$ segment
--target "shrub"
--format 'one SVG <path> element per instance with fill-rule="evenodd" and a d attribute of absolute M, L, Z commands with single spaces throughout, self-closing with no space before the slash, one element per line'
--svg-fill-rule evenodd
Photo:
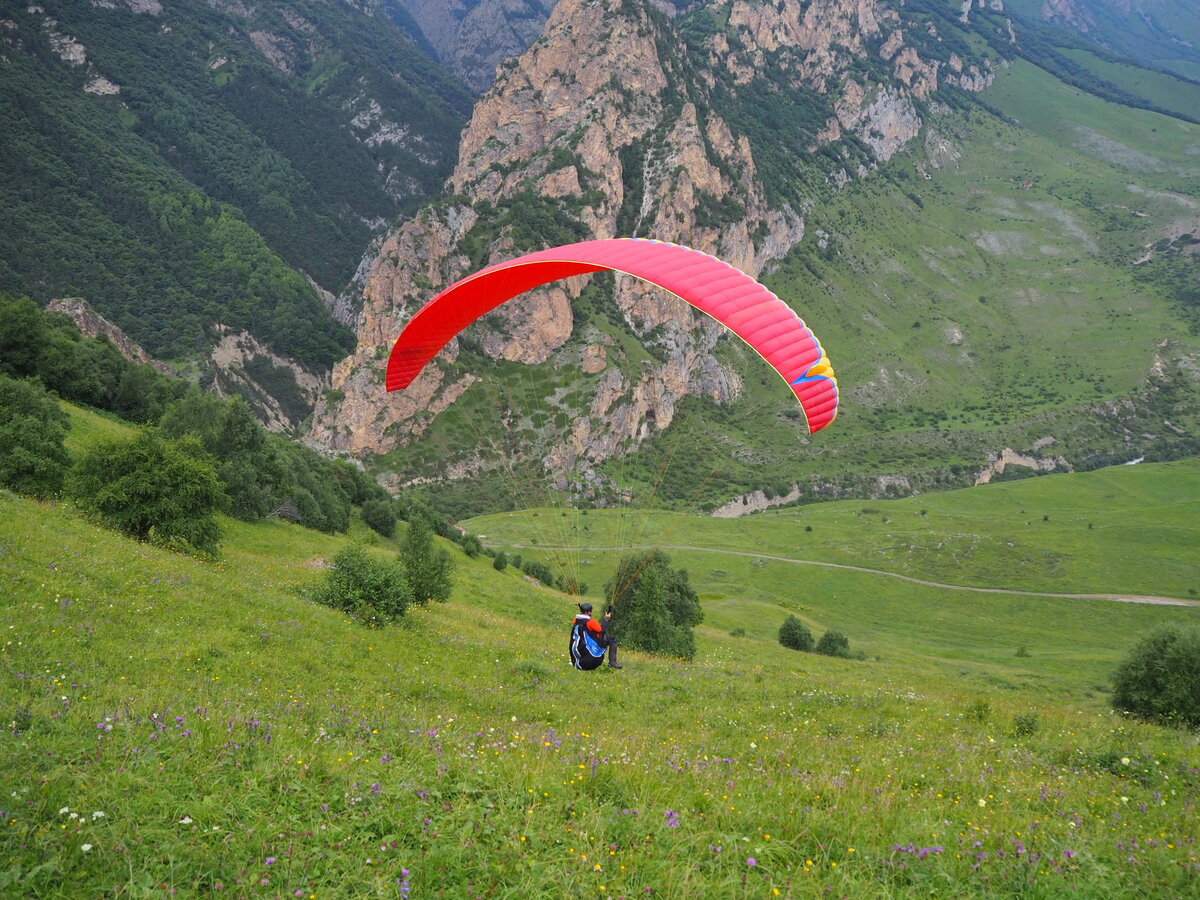
<path fill-rule="evenodd" d="M 71 462 L 63 444 L 69 419 L 53 398 L 35 381 L 20 381 L 0 375 L 0 484 L 18 493 L 41 498 L 58 494 Z"/>
<path fill-rule="evenodd" d="M 985 699 L 977 699 L 970 704 L 967 708 L 965 714 L 968 719 L 979 722 L 983 722 L 987 721 L 991 713 L 991 709 L 989 701 Z"/>
<path fill-rule="evenodd" d="M 1019 713 L 1013 717 L 1012 733 L 1014 736 L 1023 737 L 1033 735 L 1039 730 L 1040 724 L 1038 713 Z"/>
<path fill-rule="evenodd" d="M 390 501 L 382 498 L 372 498 L 367 500 L 362 504 L 361 513 L 364 522 L 373 530 L 382 536 L 390 538 L 395 534 L 396 518 Z"/>
<path fill-rule="evenodd" d="M 151 431 L 143 431 L 135 439 L 99 442 L 81 456 L 67 478 L 67 489 L 83 510 L 107 526 L 136 539 L 188 553 L 215 556 L 221 532 L 214 516 L 229 505 L 210 457 L 193 437 L 170 441 Z"/>
<path fill-rule="evenodd" d="M 1155 723 L 1200 727 L 1200 628 L 1184 629 L 1173 624 L 1160 628 L 1144 637 L 1121 663 L 1114 674 L 1114 690 L 1111 701 L 1114 708 Z"/>
<path fill-rule="evenodd" d="M 510 563 L 507 554 L 503 551 L 499 551 L 493 559 L 493 568 L 497 571 L 504 571 Z"/>
<path fill-rule="evenodd" d="M 813 650 L 814 644 L 814 638 L 811 631 L 800 619 L 793 615 L 789 615 L 780 627 L 778 637 L 780 644 L 791 649 L 808 652 Z"/>
<path fill-rule="evenodd" d="M 460 544 L 465 554 L 471 558 L 478 558 L 483 552 L 483 546 L 481 540 L 475 535 L 466 534 L 461 539 Z"/>
<path fill-rule="evenodd" d="M 339 611 L 364 624 L 377 625 L 391 623 L 402 617 L 412 601 L 412 594 L 405 576 L 405 571 L 398 558 L 383 558 L 371 553 L 362 545 L 352 544 L 337 554 L 332 567 L 311 593 L 311 599 Z"/>
<path fill-rule="evenodd" d="M 845 658 L 850 656 L 848 639 L 842 633 L 835 631 L 827 631 L 816 644 L 815 652 L 823 655 Z"/>
<path fill-rule="evenodd" d="M 554 576 L 549 567 L 542 563 L 535 560 L 527 560 L 522 567 L 522 571 L 527 575 L 535 579 L 545 585 L 550 586 L 554 584 Z"/>

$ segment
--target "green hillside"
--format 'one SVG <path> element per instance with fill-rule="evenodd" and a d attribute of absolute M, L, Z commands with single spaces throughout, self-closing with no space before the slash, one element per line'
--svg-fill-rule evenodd
<path fill-rule="evenodd" d="M 1105 575 L 1066 581 L 1037 566 L 1018 583 L 1031 590 L 1167 591 L 1156 569 L 1184 571 L 1197 546 L 1182 499 L 1194 495 L 1198 469 L 1191 463 L 1120 468 L 939 495 L 865 510 L 842 505 L 735 521 L 656 519 L 659 538 L 705 549 L 673 553 L 689 570 L 706 608 L 692 665 L 627 653 L 623 672 L 576 673 L 564 663 L 569 598 L 459 554 L 452 601 L 412 613 L 404 627 L 368 631 L 299 596 L 346 541 L 279 522 L 248 525 L 227 519 L 222 561 L 207 564 L 130 542 L 86 524 L 68 508 L 0 496 L 0 599 L 6 636 L 0 650 L 4 753 L 0 757 L 0 884 L 13 896 L 208 894 L 239 896 L 793 896 L 1114 897 L 1198 895 L 1195 804 L 1200 801 L 1193 736 L 1116 717 L 1107 709 L 1107 675 L 1139 635 L 1160 622 L 1197 623 L 1198 607 L 951 591 L 861 571 L 786 563 L 738 554 L 792 554 L 948 581 L 946 573 L 897 548 L 904 518 L 919 520 L 928 537 L 992 545 L 1028 532 L 1013 510 L 1053 510 L 1037 543 L 1074 573 L 1124 547 Z M 841 660 L 784 650 L 774 636 L 789 611 L 819 632 L 838 627 L 864 659 Z M 963 556 L 959 583 L 986 576 Z"/>

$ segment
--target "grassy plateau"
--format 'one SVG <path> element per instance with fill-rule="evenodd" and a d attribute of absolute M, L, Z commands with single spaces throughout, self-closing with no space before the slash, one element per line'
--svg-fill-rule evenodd
<path fill-rule="evenodd" d="M 276 521 L 252 525 L 224 519 L 223 558 L 214 564 L 170 554 L 93 527 L 69 507 L 0 495 L 0 895 L 36 897 L 244 896 L 249 897 L 1200 897 L 1200 744 L 1195 734 L 1133 722 L 1108 708 L 1108 676 L 1141 634 L 1163 622 L 1196 623 L 1198 462 L 1184 461 L 1033 479 L 899 501 L 827 504 L 732 520 L 653 514 L 634 527 L 618 513 L 520 513 L 470 523 L 492 545 L 561 562 L 563 534 L 575 538 L 574 559 L 598 596 L 619 545 L 664 546 L 700 591 L 705 614 L 692 664 L 623 652 L 623 671 L 575 672 L 565 660 L 572 599 L 459 552 L 452 601 L 412 612 L 402 627 L 369 631 L 301 596 L 347 540 Z M 783 649 L 776 631 L 790 612 L 815 631 L 842 630 L 858 659 L 836 659 Z M 1176 604 L 1119 602 L 1066 594 L 1173 597 Z"/>

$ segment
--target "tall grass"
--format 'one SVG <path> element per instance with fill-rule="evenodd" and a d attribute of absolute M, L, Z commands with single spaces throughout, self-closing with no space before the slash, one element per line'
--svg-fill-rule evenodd
<path fill-rule="evenodd" d="M 878 607 L 868 660 L 838 660 L 785 650 L 773 636 L 792 600 L 746 599 L 714 588 L 737 580 L 696 564 L 692 579 L 710 598 L 692 665 L 631 654 L 622 672 L 579 673 L 566 666 L 567 598 L 461 555 L 453 601 L 415 612 L 403 627 L 367 631 L 299 596 L 346 541 L 281 523 L 225 524 L 224 558 L 215 565 L 173 555 L 96 530 L 65 508 L 0 497 L 0 595 L 3 605 L 0 698 L 0 893 L 16 896 L 279 896 L 630 897 L 1188 896 L 1200 893 L 1196 805 L 1200 795 L 1197 736 L 1135 723 L 1108 711 L 1099 674 L 1123 655 L 1122 635 L 1164 618 L 1193 618 L 1197 610 L 1025 597 L 1016 611 L 995 594 L 958 608 L 916 586 L 898 615 Z M 830 593 L 857 592 L 864 574 L 825 568 Z M 1072 663 L 1038 673 L 1043 652 L 1095 659 L 1072 679 Z M 871 614 L 861 606 L 839 629 L 863 645 Z M 1029 657 L 1016 657 L 1009 645 L 1020 637 L 1032 642 Z M 1087 611 L 1056 641 L 1070 609 Z M 1011 630 L 991 647 L 982 638 L 1001 627 Z M 810 620 L 830 615 L 804 601 Z M 1094 623 L 1100 637 L 1076 646 Z M 947 604 L 936 630 L 926 619 Z M 724 523 L 736 545 L 740 523 Z"/>

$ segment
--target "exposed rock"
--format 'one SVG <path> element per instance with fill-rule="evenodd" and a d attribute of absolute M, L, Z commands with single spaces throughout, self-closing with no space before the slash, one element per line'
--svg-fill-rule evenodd
<path fill-rule="evenodd" d="M 294 68 L 292 60 L 294 49 L 288 40 L 272 33 L 259 30 L 253 30 L 248 33 L 248 37 L 259 52 L 278 70 L 284 74 L 289 75 L 293 74 Z"/>
<path fill-rule="evenodd" d="M 220 396 L 239 395 L 247 401 L 260 421 L 270 430 L 291 434 L 307 416 L 325 384 L 322 376 L 290 359 L 275 354 L 248 332 L 217 324 L 214 329 L 221 336 L 209 354 L 214 370 L 213 390 Z"/>
<path fill-rule="evenodd" d="M 100 96 L 109 96 L 118 94 L 120 91 L 120 87 L 102 75 L 98 75 L 91 78 L 84 88 L 85 92 Z"/>
<path fill-rule="evenodd" d="M 498 64 L 524 51 L 540 34 L 554 4 L 554 0 L 416 0 L 399 0 L 416 22 L 440 59 L 476 93 L 484 93 L 493 82 Z"/>
<path fill-rule="evenodd" d="M 63 298 L 51 300 L 47 307 L 48 311 L 61 312 L 69 316 L 82 335 L 91 338 L 106 338 L 125 358 L 138 363 L 149 364 L 164 374 L 175 375 L 174 371 L 164 363 L 153 359 L 118 326 L 109 321 L 94 310 L 87 301 L 81 298 Z"/>
<path fill-rule="evenodd" d="M 52 51 L 63 61 L 72 66 L 81 66 L 87 63 L 86 47 L 71 36 L 61 34 L 55 30 L 56 23 L 52 20 L 47 20 L 46 28 Z"/>
<path fill-rule="evenodd" d="M 1021 453 L 1005 447 L 999 454 L 989 454 L 988 463 L 976 477 L 974 483 L 976 485 L 988 484 L 994 477 L 1001 474 L 1010 466 L 1019 466 L 1042 472 L 1071 471 L 1071 465 L 1061 456 L 1049 458 Z"/>

